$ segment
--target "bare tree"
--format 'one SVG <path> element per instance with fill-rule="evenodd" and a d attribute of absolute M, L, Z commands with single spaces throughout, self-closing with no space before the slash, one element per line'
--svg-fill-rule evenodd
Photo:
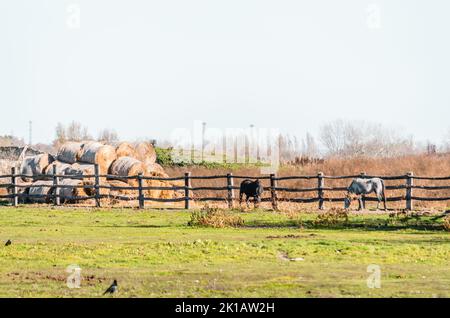
<path fill-rule="evenodd" d="M 343 155 L 346 147 L 346 123 L 342 120 L 337 120 L 326 124 L 321 127 L 320 136 L 320 140 L 326 149 L 329 155 L 337 155 L 335 156 Z"/>
<path fill-rule="evenodd" d="M 16 146 L 20 147 L 25 145 L 25 142 L 21 139 L 12 135 L 3 135 L 5 136 L 0 136 L 0 146 Z"/>
<path fill-rule="evenodd" d="M 117 142 L 119 139 L 118 135 L 115 130 L 111 129 L 103 129 L 99 134 L 97 140 L 103 142 L 108 143 Z"/>
<path fill-rule="evenodd" d="M 56 137 L 53 143 L 55 145 L 53 146 L 58 146 L 62 144 L 67 141 L 66 131 L 64 126 L 63 124 L 59 122 L 56 127 L 55 131 L 56 135 Z"/>
<path fill-rule="evenodd" d="M 319 156 L 319 150 L 317 145 L 313 136 L 308 132 L 305 137 L 302 141 L 302 145 L 301 152 L 302 156 L 305 156 L 310 158 L 314 158 Z"/>
<path fill-rule="evenodd" d="M 450 127 L 449 127 L 446 134 L 445 135 L 443 141 L 442 150 L 447 153 L 450 152 Z"/>
<path fill-rule="evenodd" d="M 296 137 L 289 134 L 280 134 L 278 138 L 278 142 L 280 161 L 282 162 L 286 162 L 294 160 L 296 157 L 300 155 L 301 150 L 298 144 L 298 141 Z"/>
<path fill-rule="evenodd" d="M 427 154 L 430 155 L 435 155 L 437 152 L 437 148 L 436 144 L 432 143 L 431 141 L 427 141 L 426 150 Z"/>
<path fill-rule="evenodd" d="M 332 156 L 351 157 L 358 156 L 381 157 L 392 157 L 402 155 L 411 154 L 416 151 L 412 137 L 402 137 L 394 130 L 383 126 L 379 124 L 368 123 L 363 121 L 351 122 L 338 120 L 322 126 L 320 134 L 320 139 L 327 151 L 327 155 Z"/>
<path fill-rule="evenodd" d="M 86 126 L 82 126 L 79 122 L 73 121 L 72 121 L 66 129 L 67 140 L 71 141 L 75 141 L 90 140 L 92 139 L 91 135 L 88 133 L 88 129 Z"/>
<path fill-rule="evenodd" d="M 86 126 L 82 126 L 79 122 L 73 121 L 66 127 L 61 123 L 58 123 L 56 127 L 55 134 L 56 132 L 56 138 L 53 143 L 54 147 L 59 147 L 63 143 L 67 141 L 75 141 L 92 140 L 92 136 L 88 133 L 88 129 Z"/>

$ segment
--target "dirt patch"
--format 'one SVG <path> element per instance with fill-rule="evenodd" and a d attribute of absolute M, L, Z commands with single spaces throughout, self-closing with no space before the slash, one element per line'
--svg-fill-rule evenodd
<path fill-rule="evenodd" d="M 284 235 L 280 235 L 268 236 L 265 238 L 270 239 L 292 239 L 307 238 L 316 237 L 317 235 L 313 233 L 312 233 L 308 235 L 296 235 L 292 234 Z"/>
<path fill-rule="evenodd" d="M 13 281 L 18 281 L 22 282 L 26 281 L 33 282 L 41 280 L 46 280 L 62 282 L 62 283 L 67 282 L 68 274 L 45 273 L 41 272 L 26 272 L 22 273 L 18 272 L 11 272 L 6 275 Z M 106 281 L 106 278 L 93 275 L 81 275 L 81 284 L 85 284 L 91 286 L 93 286 Z"/>

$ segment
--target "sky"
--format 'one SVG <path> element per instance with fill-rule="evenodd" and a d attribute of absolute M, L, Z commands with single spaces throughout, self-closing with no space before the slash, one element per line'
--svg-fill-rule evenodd
<path fill-rule="evenodd" d="M 287 0 L 164 0 L 0 0 L 0 135 L 11 133 L 28 140 L 28 122 L 33 121 L 33 143 L 53 141 L 57 123 L 81 122 L 95 135 L 103 128 L 115 129 L 123 141 L 141 138 L 165 139 L 177 128 L 191 128 L 196 120 L 207 122 L 208 127 L 227 128 L 256 127 L 275 128 L 301 137 L 308 131 L 315 134 L 324 123 L 337 119 L 362 120 L 382 123 L 421 140 L 440 141 L 450 126 L 450 42 L 448 38 L 450 27 L 450 2 L 443 0 L 424 1 L 404 0 L 375 1 L 353 0 L 321 0 L 309 1 Z"/>

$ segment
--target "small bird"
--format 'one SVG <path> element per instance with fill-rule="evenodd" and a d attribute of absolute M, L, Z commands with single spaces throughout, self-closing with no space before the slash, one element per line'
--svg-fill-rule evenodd
<path fill-rule="evenodd" d="M 108 294 L 106 293 L 112 294 L 116 292 L 118 287 L 117 280 L 114 280 L 110 287 L 103 293 L 103 295 Z"/>
<path fill-rule="evenodd" d="M 8 246 L 12 244 L 11 240 L 8 239 L 5 244 L 5 246 Z"/>

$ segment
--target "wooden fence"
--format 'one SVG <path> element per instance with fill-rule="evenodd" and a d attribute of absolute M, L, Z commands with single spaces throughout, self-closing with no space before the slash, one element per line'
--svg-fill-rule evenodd
<path fill-rule="evenodd" d="M 12 182 L 0 185 L 9 190 L 7 195 L 0 195 L 0 199 L 10 199 L 13 206 L 17 206 L 20 199 L 30 199 L 38 197 L 47 200 L 55 205 L 59 205 L 68 200 L 77 201 L 94 200 L 96 206 L 101 207 L 101 198 L 112 198 L 117 200 L 138 201 L 139 208 L 144 209 L 146 201 L 163 202 L 184 202 L 185 209 L 190 209 L 190 201 L 219 201 L 226 202 L 231 209 L 237 198 L 234 192 L 240 188 L 234 184 L 236 180 L 249 179 L 254 179 L 254 176 L 241 176 L 232 174 L 208 176 L 193 176 L 188 172 L 184 176 L 167 178 L 159 177 L 151 177 L 140 174 L 136 176 L 120 177 L 113 175 L 100 175 L 96 164 L 94 175 L 58 175 L 55 168 L 52 175 L 46 175 L 32 176 L 17 174 L 13 167 L 10 175 L 1 175 L 0 179 L 9 178 Z M 430 180 L 449 181 L 450 177 L 423 177 L 415 176 L 412 172 L 407 174 L 398 176 L 370 176 L 365 174 L 341 176 L 328 176 L 321 173 L 311 176 L 288 176 L 278 177 L 274 174 L 259 177 L 259 179 L 269 181 L 270 186 L 265 188 L 271 195 L 261 201 L 270 202 L 274 210 L 278 209 L 278 202 L 318 203 L 318 209 L 324 209 L 324 202 L 343 202 L 346 197 L 325 197 L 325 192 L 345 192 L 347 187 L 326 187 L 326 180 L 341 180 L 357 178 L 367 178 L 378 177 L 384 180 L 404 180 L 403 184 L 391 186 L 386 186 L 386 190 L 404 190 L 404 195 L 392 197 L 387 196 L 387 201 L 393 202 L 400 201 L 405 201 L 405 209 L 410 210 L 414 209 L 413 201 L 443 201 L 450 200 L 450 196 L 444 197 L 424 197 L 414 195 L 414 189 L 429 190 L 450 190 L 450 186 L 432 186 L 414 185 L 414 180 Z M 18 190 L 30 186 L 19 183 L 19 178 L 30 178 L 34 180 L 49 179 L 53 180 L 52 185 L 43 185 L 43 187 L 52 187 L 51 195 L 34 195 Z M 150 197 L 145 195 L 146 190 L 162 190 L 181 191 L 183 196 L 167 199 Z M 277 185 L 286 180 L 316 180 L 317 186 L 313 187 L 291 188 Z M 91 189 L 92 195 L 72 197 L 66 197 L 60 194 L 61 188 L 76 188 Z M 206 180 L 208 179 L 224 179 L 224 185 L 219 187 L 191 186 L 191 180 Z M 132 179 L 137 181 L 138 186 L 116 186 L 104 185 L 99 180 L 104 178 L 126 181 Z M 184 181 L 184 186 L 146 186 L 146 180 L 172 181 Z M 60 185 L 62 179 L 79 179 L 83 180 L 88 178 L 95 180 L 94 184 L 70 185 Z M 116 190 L 133 190 L 138 192 L 136 196 L 101 194 L 101 189 Z M 193 197 L 194 192 L 203 190 L 224 191 L 224 196 L 208 197 Z M 280 193 L 313 193 L 312 197 L 280 197 Z M 372 197 L 364 197 L 363 201 L 377 201 Z"/>

